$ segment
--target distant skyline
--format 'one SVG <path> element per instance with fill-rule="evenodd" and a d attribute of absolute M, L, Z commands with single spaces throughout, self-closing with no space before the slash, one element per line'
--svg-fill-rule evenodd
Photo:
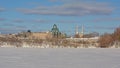
<path fill-rule="evenodd" d="M 106 32 L 110 33 L 114 31 L 115 28 L 120 26 L 120 0 L 0 0 L 0 32 L 3 33 L 16 33 L 24 31 L 30 30 L 34 32 L 47 31 L 51 30 L 53 24 L 56 24 L 62 33 L 63 32 L 64 32 L 68 34 L 74 34 L 75 32 L 75 27 L 78 26 L 79 26 L 79 31 L 81 31 L 81 26 L 84 25 L 85 31 L 85 33 L 94 32 L 104 33 Z"/>

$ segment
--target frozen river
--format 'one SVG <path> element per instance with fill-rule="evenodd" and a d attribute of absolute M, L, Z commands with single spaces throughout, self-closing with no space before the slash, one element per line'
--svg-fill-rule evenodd
<path fill-rule="evenodd" d="M 0 48 L 0 68 L 120 68 L 120 49 L 74 49 L 70 48 L 70 49 L 65 48 L 61 49 L 58 48 L 54 49 L 48 49 L 50 48 L 46 49 L 32 48 Z"/>

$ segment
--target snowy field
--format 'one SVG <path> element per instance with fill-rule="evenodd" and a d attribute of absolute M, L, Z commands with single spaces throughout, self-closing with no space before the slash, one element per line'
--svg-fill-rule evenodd
<path fill-rule="evenodd" d="M 61 49 L 60 48 L 52 49 L 47 48 L 49 49 L 30 48 L 0 48 L 0 68 L 120 68 L 120 49 L 74 49 L 70 48 L 70 49 L 65 48 Z"/>

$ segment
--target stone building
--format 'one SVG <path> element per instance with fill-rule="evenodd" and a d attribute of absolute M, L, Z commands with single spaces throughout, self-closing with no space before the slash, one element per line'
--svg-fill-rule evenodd
<path fill-rule="evenodd" d="M 49 32 L 34 32 L 31 34 L 32 35 L 28 37 L 31 39 L 45 39 L 52 38 L 52 34 Z"/>
<path fill-rule="evenodd" d="M 22 33 L 18 33 L 16 36 L 17 38 L 22 39 L 45 39 L 52 38 L 52 36 L 51 32 L 20 32 Z"/>

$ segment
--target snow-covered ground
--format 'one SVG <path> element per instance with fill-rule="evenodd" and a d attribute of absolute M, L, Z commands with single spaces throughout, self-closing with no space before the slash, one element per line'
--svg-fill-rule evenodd
<path fill-rule="evenodd" d="M 66 48 L 53 48 L 55 49 L 49 48 L 45 49 L 39 48 L 0 48 L 0 68 L 120 68 L 120 49 L 111 49 L 113 48 L 109 49 L 84 49 L 80 48 L 82 49 Z"/>

